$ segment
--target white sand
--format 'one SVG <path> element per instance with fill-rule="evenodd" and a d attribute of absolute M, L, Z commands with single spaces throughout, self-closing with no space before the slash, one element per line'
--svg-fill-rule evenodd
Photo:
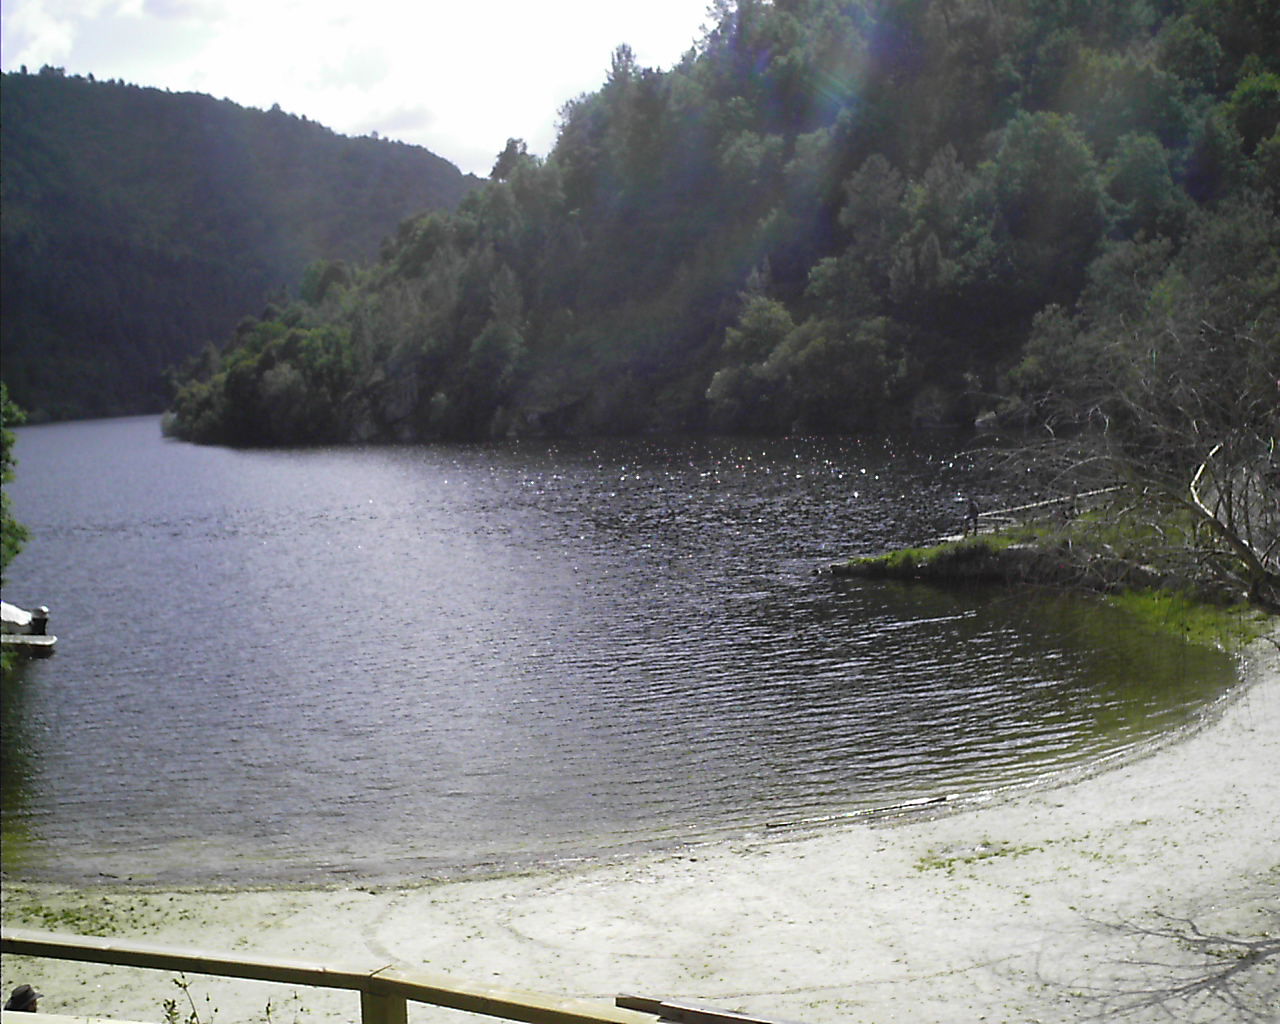
<path fill-rule="evenodd" d="M 686 999 L 810 1024 L 957 1021 L 1071 1022 L 1095 1018 L 1135 1021 L 1272 1021 L 1280 1002 L 1280 639 L 1252 648 L 1243 692 L 1210 725 L 1149 755 L 1071 784 L 1024 794 L 946 816 L 891 825 L 836 825 L 819 834 L 738 841 L 570 871 L 371 892 L 359 890 L 240 892 L 69 891 L 33 885 L 6 885 L 5 925 L 86 931 L 33 915 L 33 907 L 73 909 L 81 921 L 101 920 L 122 934 L 177 945 L 442 972 L 473 980 L 608 1001 L 621 992 Z M 160 1020 L 162 1000 L 179 995 L 169 974 L 4 958 L 4 988 L 29 980 L 47 994 L 42 1010 Z M 204 1020 L 213 1006 L 221 1023 L 260 1020 L 269 999 L 274 1023 L 352 1021 L 359 1015 L 353 995 L 193 977 L 189 978 Z M 438 1009 L 410 1008 L 413 1022 L 462 1019 Z"/>

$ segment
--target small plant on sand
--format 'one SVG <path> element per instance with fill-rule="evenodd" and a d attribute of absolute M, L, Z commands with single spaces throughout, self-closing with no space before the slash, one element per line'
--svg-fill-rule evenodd
<path fill-rule="evenodd" d="M 190 989 L 190 983 L 183 974 L 173 980 L 175 985 L 181 992 L 187 1005 L 186 1009 L 180 1008 L 180 998 L 167 999 L 163 1001 L 164 1024 L 212 1024 L 217 1012 L 216 1008 L 211 1006 L 210 996 L 205 997 L 207 1016 L 202 1018 Z"/>
<path fill-rule="evenodd" d="M 203 1008 L 199 1007 L 191 988 L 191 982 L 182 975 L 172 981 L 181 992 L 180 996 L 162 1001 L 163 1024 L 214 1024 L 219 1010 L 212 1003 L 211 997 L 206 994 Z M 284 1001 L 284 1006 L 278 1006 L 269 999 L 265 1005 L 260 1017 L 256 1016 L 250 1021 L 246 1019 L 245 1024 L 283 1024 L 284 1020 L 279 1014 L 289 1012 L 289 1002 L 295 1003 L 293 1010 L 293 1024 L 298 1024 L 310 1011 L 300 1003 L 299 995 L 295 992 Z"/>

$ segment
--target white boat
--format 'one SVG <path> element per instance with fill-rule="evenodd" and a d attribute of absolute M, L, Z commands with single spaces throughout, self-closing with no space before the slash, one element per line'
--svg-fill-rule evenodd
<path fill-rule="evenodd" d="M 0 600 L 0 640 L 6 648 L 19 650 L 35 655 L 51 654 L 58 637 L 48 634 L 47 628 L 49 615 L 48 607 L 41 606 L 34 611 L 29 611 Z"/>

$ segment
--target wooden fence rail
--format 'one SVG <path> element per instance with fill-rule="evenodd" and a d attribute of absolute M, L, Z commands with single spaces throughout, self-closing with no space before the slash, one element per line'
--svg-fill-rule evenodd
<path fill-rule="evenodd" d="M 266 958 L 238 956 L 154 945 L 132 941 L 6 928 L 0 931 L 0 951 L 10 954 L 218 976 L 359 992 L 362 1024 L 407 1024 L 407 1003 L 411 1001 L 530 1024 L 655 1024 L 651 1014 L 609 1005 L 486 986 L 423 973 L 402 971 L 389 967 L 370 969 Z"/>

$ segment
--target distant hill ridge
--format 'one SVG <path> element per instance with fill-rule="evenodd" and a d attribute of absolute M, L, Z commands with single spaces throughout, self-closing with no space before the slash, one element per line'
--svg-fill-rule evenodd
<path fill-rule="evenodd" d="M 0 144 L 3 374 L 13 398 L 40 420 L 159 411 L 169 398 L 165 372 L 211 343 L 222 344 L 240 319 L 299 281 L 306 266 L 320 258 L 368 262 L 404 219 L 431 209 L 452 210 L 479 181 L 423 148 L 369 137 L 347 138 L 303 117 L 242 107 L 227 100 L 66 75 L 47 67 L 37 74 L 5 73 L 0 91 Z"/>

